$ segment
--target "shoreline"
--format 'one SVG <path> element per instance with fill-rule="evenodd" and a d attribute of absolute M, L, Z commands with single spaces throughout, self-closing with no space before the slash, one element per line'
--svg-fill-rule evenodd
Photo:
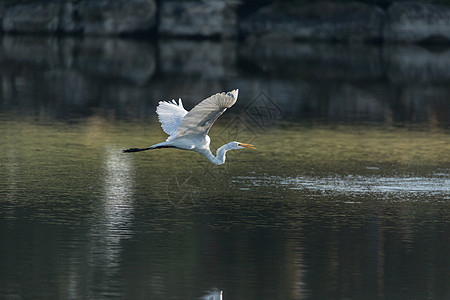
<path fill-rule="evenodd" d="M 13 35 L 99 36 L 120 37 L 134 37 L 146 39 L 165 38 L 204 39 L 219 40 L 226 39 L 249 40 L 266 40 L 353 43 L 409 43 L 450 45 L 450 5 L 413 1 L 400 2 L 394 1 L 387 8 L 363 2 L 348 2 L 342 3 L 326 2 L 292 5 L 269 4 L 243 15 L 239 10 L 242 3 L 233 0 L 223 1 L 172 1 L 138 0 L 120 1 L 104 0 L 97 1 L 77 0 L 65 2 L 32 1 L 0 5 L 0 36 Z"/>

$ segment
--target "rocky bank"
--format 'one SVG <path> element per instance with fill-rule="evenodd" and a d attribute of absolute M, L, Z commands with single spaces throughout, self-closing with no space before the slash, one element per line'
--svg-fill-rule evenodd
<path fill-rule="evenodd" d="M 121 36 L 128 35 L 197 38 L 226 38 L 335 41 L 342 42 L 427 42 L 450 43 L 450 6 L 425 2 L 395 1 L 385 8 L 372 4 L 357 2 L 336 3 L 331 1 L 292 6 L 287 5 L 271 4 L 253 10 L 245 14 L 239 13 L 244 1 L 234 0 L 158 1 L 152 0 L 71 0 L 56 2 L 51 2 L 40 0 L 18 1 L 10 0 L 0 5 L 0 31 L 4 34 L 44 34 Z"/>

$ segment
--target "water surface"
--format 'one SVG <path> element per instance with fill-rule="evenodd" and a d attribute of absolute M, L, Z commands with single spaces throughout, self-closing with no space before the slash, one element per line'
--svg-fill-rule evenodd
<path fill-rule="evenodd" d="M 131 40 L 16 38 L 3 37 L 1 50 L 0 139 L 0 299 L 194 299 L 223 290 L 224 299 L 441 299 L 449 298 L 449 238 L 450 164 L 448 74 L 436 61 L 446 62 L 447 51 L 436 52 L 414 47 L 397 47 L 291 44 L 282 56 L 278 46 L 189 41 L 144 42 Z M 221 117 L 210 132 L 214 149 L 231 140 L 254 143 L 258 149 L 228 152 L 226 165 L 214 166 L 198 153 L 168 149 L 126 154 L 121 149 L 151 145 L 166 139 L 153 112 L 159 100 L 183 97 L 188 109 L 204 96 L 233 88 L 241 88 L 239 103 Z M 408 55 L 421 60 L 404 60 Z"/>

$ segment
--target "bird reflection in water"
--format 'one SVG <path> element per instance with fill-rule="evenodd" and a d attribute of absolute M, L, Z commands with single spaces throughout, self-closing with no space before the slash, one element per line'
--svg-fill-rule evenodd
<path fill-rule="evenodd" d="M 218 289 L 213 289 L 209 291 L 208 290 L 207 294 L 200 298 L 202 300 L 223 300 L 223 291 Z"/>

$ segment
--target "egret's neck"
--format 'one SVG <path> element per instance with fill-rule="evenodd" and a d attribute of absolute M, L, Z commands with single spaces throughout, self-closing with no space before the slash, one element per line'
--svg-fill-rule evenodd
<path fill-rule="evenodd" d="M 208 160 L 217 165 L 221 165 L 221 164 L 225 163 L 226 157 L 226 153 L 227 151 L 232 149 L 232 144 L 234 143 L 228 143 L 217 149 L 217 151 L 216 156 L 213 155 L 210 150 L 207 150 L 204 154 Z"/>

